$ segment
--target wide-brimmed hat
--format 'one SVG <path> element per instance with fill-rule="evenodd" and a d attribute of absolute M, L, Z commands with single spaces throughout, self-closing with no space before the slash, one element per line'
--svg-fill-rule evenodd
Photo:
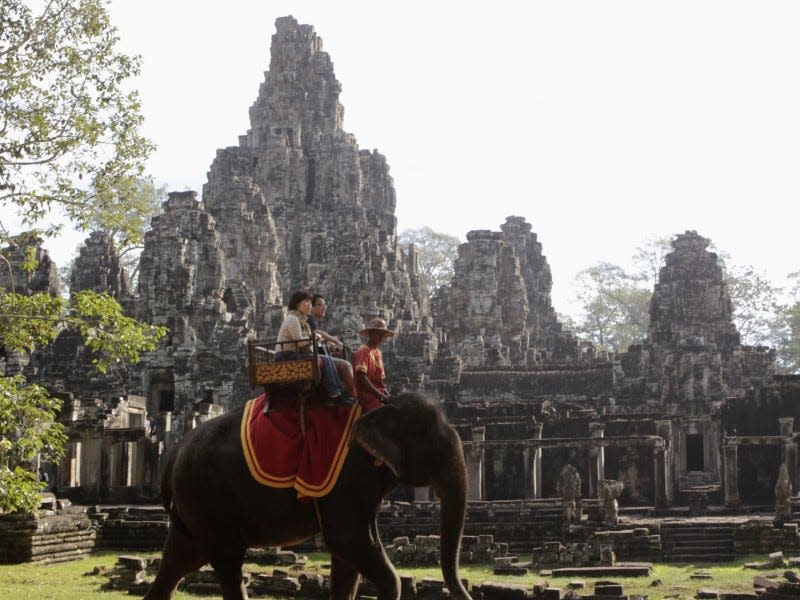
<path fill-rule="evenodd" d="M 395 335 L 394 331 L 388 329 L 386 323 L 383 319 L 379 318 L 374 318 L 369 325 L 360 331 L 360 335 L 364 336 L 368 336 L 372 331 L 379 331 L 383 333 L 386 337 L 391 337 Z"/>

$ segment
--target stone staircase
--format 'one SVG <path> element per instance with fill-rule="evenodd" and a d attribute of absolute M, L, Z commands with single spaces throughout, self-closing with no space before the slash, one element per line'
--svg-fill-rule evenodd
<path fill-rule="evenodd" d="M 734 535 L 735 527 L 726 523 L 698 522 L 672 523 L 667 522 L 661 525 L 660 531 L 662 552 L 665 562 L 682 563 L 697 563 L 728 562 L 734 560 Z"/>

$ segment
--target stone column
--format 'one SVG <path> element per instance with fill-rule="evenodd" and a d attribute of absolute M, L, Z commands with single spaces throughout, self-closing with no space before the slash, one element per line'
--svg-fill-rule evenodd
<path fill-rule="evenodd" d="M 541 446 L 537 446 L 533 448 L 532 467 L 533 498 L 543 498 L 542 481 L 542 450 Z M 540 441 L 542 440 L 543 423 L 536 423 L 534 426 L 534 432 L 533 439 Z"/>
<path fill-rule="evenodd" d="M 779 417 L 780 434 L 786 438 L 782 447 L 782 462 L 787 465 L 788 472 L 793 491 L 798 490 L 798 478 L 797 474 L 798 458 L 798 452 L 796 443 L 793 436 L 794 422 L 794 417 Z"/>
<path fill-rule="evenodd" d="M 604 471 L 604 447 L 592 444 L 589 449 L 589 495 L 595 497 L 600 497 L 600 493 L 599 482 L 605 478 Z M 602 439 L 604 436 L 604 428 L 605 424 L 601 422 L 593 422 L 589 424 L 590 439 Z"/>
<path fill-rule="evenodd" d="M 665 508 L 668 504 L 666 490 L 666 478 L 667 474 L 666 459 L 666 448 L 655 447 L 653 455 L 654 459 L 654 502 L 656 508 Z"/>
<path fill-rule="evenodd" d="M 113 482 L 112 477 L 113 462 L 114 458 L 112 450 L 113 446 L 109 437 L 103 437 L 100 443 L 99 471 L 98 488 L 100 499 L 107 500 Z"/>
<path fill-rule="evenodd" d="M 483 476 L 484 462 L 484 450 L 474 445 L 467 453 L 466 458 L 468 473 L 468 500 L 483 500 L 485 496 L 484 493 L 484 480 Z M 472 428 L 471 433 L 472 442 L 481 442 L 485 441 L 485 426 L 477 426 Z"/>
<path fill-rule="evenodd" d="M 737 507 L 740 503 L 738 484 L 738 444 L 734 438 L 723 438 L 723 460 L 724 482 L 724 502 L 726 507 Z"/>
<path fill-rule="evenodd" d="M 672 459 L 672 424 L 670 420 L 655 420 L 656 430 L 656 434 L 664 440 L 664 496 L 667 507 L 674 502 L 674 493 Z"/>

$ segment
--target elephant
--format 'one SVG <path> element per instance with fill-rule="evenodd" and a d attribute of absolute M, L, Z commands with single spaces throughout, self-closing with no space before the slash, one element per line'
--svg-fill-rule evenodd
<path fill-rule="evenodd" d="M 241 573 L 245 552 L 250 547 L 292 545 L 321 532 L 331 556 L 330 597 L 334 600 L 353 600 L 361 575 L 376 585 L 379 600 L 399 600 L 400 580 L 384 549 L 378 534 L 376 516 L 383 497 L 400 482 L 415 486 L 432 486 L 441 501 L 440 521 L 441 565 L 444 582 L 456 600 L 471 600 L 458 575 L 458 560 L 466 508 L 466 467 L 461 441 L 455 429 L 447 421 L 440 401 L 420 393 L 404 393 L 358 418 L 353 427 L 351 445 L 336 484 L 328 494 L 313 501 L 301 501 L 294 490 L 266 487 L 255 481 L 248 470 L 240 441 L 241 407 L 204 423 L 187 434 L 168 458 L 162 478 L 162 499 L 171 517 L 161 565 L 145 600 L 169 600 L 182 577 L 209 562 L 219 578 L 224 600 L 248 598 Z"/>

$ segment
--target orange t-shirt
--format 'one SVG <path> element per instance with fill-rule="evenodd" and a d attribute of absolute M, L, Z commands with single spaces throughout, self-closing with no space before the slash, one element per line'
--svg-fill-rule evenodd
<path fill-rule="evenodd" d="M 356 375 L 355 379 L 357 396 L 365 412 L 378 407 L 382 404 L 382 399 L 360 383 L 360 379 L 357 374 L 360 372 L 365 373 L 370 382 L 380 391 L 385 394 L 387 391 L 383 383 L 385 376 L 382 353 L 378 348 L 371 348 L 366 345 L 362 345 L 354 354 L 353 362 Z"/>

